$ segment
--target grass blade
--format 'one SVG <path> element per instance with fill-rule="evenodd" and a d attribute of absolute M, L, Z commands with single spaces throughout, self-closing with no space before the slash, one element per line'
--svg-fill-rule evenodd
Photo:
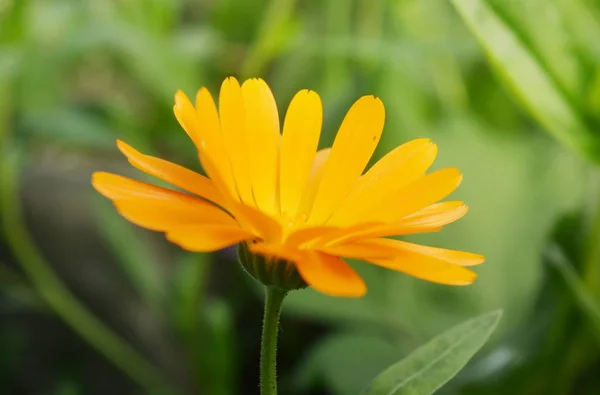
<path fill-rule="evenodd" d="M 520 38 L 516 31 L 489 5 L 483 0 L 451 0 L 468 27 L 482 46 L 493 66 L 516 97 L 540 124 L 544 126 L 555 138 L 588 159 L 596 163 L 600 163 L 600 141 L 586 124 L 582 116 L 556 83 L 557 79 L 548 72 L 549 68 L 542 64 L 531 49 Z"/>

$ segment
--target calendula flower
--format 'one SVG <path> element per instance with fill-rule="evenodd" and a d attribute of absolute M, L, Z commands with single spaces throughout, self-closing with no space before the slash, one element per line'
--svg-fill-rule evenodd
<path fill-rule="evenodd" d="M 427 173 L 437 154 L 437 146 L 426 138 L 409 141 L 390 152 L 366 171 L 366 167 L 380 139 L 384 125 L 385 111 L 381 100 L 372 96 L 364 96 L 354 103 L 343 120 L 332 147 L 317 151 L 322 125 L 322 103 L 314 91 L 302 90 L 294 96 L 285 115 L 282 133 L 276 102 L 267 84 L 262 79 L 249 79 L 240 86 L 236 78 L 228 78 L 222 83 L 217 106 L 206 88 L 198 90 L 194 106 L 183 92 L 176 92 L 174 110 L 176 118 L 197 147 L 200 161 L 207 177 L 165 160 L 143 154 L 119 140 L 117 146 L 133 166 L 184 191 L 167 189 L 105 172 L 94 172 L 92 184 L 102 194 L 112 200 L 119 213 L 133 223 L 148 229 L 165 233 L 168 240 L 189 251 L 208 252 L 241 243 L 247 253 L 261 257 L 272 265 L 287 263 L 314 289 L 329 295 L 355 297 L 365 295 L 365 282 L 342 258 L 356 259 L 432 282 L 453 285 L 467 285 L 474 281 L 476 274 L 464 267 L 483 263 L 483 255 L 419 245 L 390 238 L 396 236 L 438 231 L 465 215 L 468 207 L 461 201 L 441 201 L 457 188 L 463 178 L 458 169 L 449 168 Z"/>

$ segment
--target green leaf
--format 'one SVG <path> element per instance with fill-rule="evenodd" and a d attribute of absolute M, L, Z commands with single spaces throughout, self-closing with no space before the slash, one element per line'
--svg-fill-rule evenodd
<path fill-rule="evenodd" d="M 176 53 L 172 37 L 152 36 L 132 26 L 114 21 L 110 22 L 91 22 L 87 28 L 81 30 L 79 35 L 73 37 L 65 43 L 64 52 L 76 54 L 94 48 L 101 50 L 107 50 L 115 56 L 122 64 L 124 69 L 158 99 L 164 104 L 171 104 L 174 92 L 180 88 L 188 89 L 198 86 L 198 74 L 201 69 L 194 64 L 197 59 L 182 59 L 183 54 Z"/>
<path fill-rule="evenodd" d="M 170 299 L 173 306 L 172 319 L 184 340 L 193 343 L 188 345 L 190 348 L 196 342 L 199 330 L 199 315 L 204 311 L 204 307 L 205 302 L 204 298 L 209 277 L 212 260 L 212 255 L 195 253 L 191 254 L 186 253 L 179 258 L 174 266 L 174 271 L 170 286 Z"/>
<path fill-rule="evenodd" d="M 166 285 L 159 264 L 152 254 L 148 252 L 147 247 L 137 234 L 135 228 L 116 213 L 113 206 L 100 196 L 92 195 L 91 204 L 93 212 L 97 219 L 101 235 L 114 253 L 121 268 L 128 277 L 134 288 L 143 300 L 157 312 L 162 312 L 166 289 Z"/>
<path fill-rule="evenodd" d="M 531 0 L 521 1 L 487 0 L 487 3 L 511 28 L 545 68 L 559 87 L 564 91 L 566 95 L 575 100 L 583 97 L 584 78 L 585 66 L 581 58 L 576 52 L 576 37 L 569 32 L 566 17 L 563 13 L 563 9 L 559 4 L 560 0 Z M 537 15 L 533 19 L 531 15 Z"/>
<path fill-rule="evenodd" d="M 522 38 L 518 31 L 512 26 L 492 7 L 482 0 L 451 0 L 471 31 L 482 46 L 493 66 L 517 98 L 538 122 L 542 125 L 558 140 L 593 162 L 600 163 L 600 141 L 586 124 L 582 112 L 560 87 L 559 78 L 552 74 L 551 70 Z"/>
<path fill-rule="evenodd" d="M 202 338 L 199 343 L 199 347 L 206 351 L 199 354 L 203 374 L 202 387 L 208 395 L 228 395 L 238 393 L 237 382 L 230 377 L 236 377 L 238 372 L 237 363 L 239 359 L 237 353 L 239 346 L 236 341 L 235 321 L 232 308 L 225 300 L 218 299 L 206 304 L 206 323 L 205 333 L 201 333 Z"/>
<path fill-rule="evenodd" d="M 483 345 L 496 327 L 502 315 L 502 311 L 498 310 L 475 318 L 452 328 L 415 351 L 403 360 L 392 366 L 379 375 L 364 393 L 366 395 L 425 395 L 432 394 L 459 372 Z"/>
<path fill-rule="evenodd" d="M 563 278 L 568 288 L 572 294 L 576 303 L 592 324 L 597 338 L 600 339 L 600 306 L 584 283 L 575 269 L 558 244 L 551 244 L 546 252 L 547 257 L 550 264 L 555 267 Z"/>
<path fill-rule="evenodd" d="M 51 142 L 85 148 L 110 148 L 114 147 L 115 132 L 97 116 L 85 112 L 80 109 L 70 108 L 57 108 L 46 111 L 41 111 L 28 114 L 24 117 L 23 124 L 29 135 L 44 138 Z"/>
<path fill-rule="evenodd" d="M 290 385 L 299 393 L 313 393 L 319 384 L 325 384 L 327 389 L 334 395 L 356 395 L 360 389 L 365 388 L 378 373 L 397 360 L 402 351 L 394 342 L 379 335 L 370 333 L 350 333 L 337 333 L 326 337 L 313 346 L 307 355 L 299 365 L 293 381 Z"/>
<path fill-rule="evenodd" d="M 206 321 L 209 313 L 208 304 L 205 298 L 213 255 L 211 254 L 185 253 L 176 260 L 169 287 L 169 306 L 171 306 L 170 317 L 173 325 L 176 329 L 185 348 L 186 355 L 189 362 L 193 377 L 195 377 L 198 385 L 206 390 L 213 382 L 207 382 L 207 378 L 213 379 L 212 374 L 207 374 L 204 356 L 207 352 L 207 344 L 213 345 L 208 339 Z M 212 394 L 209 389 L 206 394 Z"/>

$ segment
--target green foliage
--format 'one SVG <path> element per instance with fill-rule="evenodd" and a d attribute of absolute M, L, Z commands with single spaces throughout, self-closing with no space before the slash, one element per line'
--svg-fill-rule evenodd
<path fill-rule="evenodd" d="M 401 351 L 394 343 L 373 334 L 339 333 L 327 337 L 314 345 L 309 353 L 300 363 L 294 382 L 294 393 L 309 393 L 320 384 L 324 384 L 335 394 L 357 395 L 359 391 L 367 386 L 377 374 L 396 361 Z M 347 374 L 353 372 L 352 376 Z"/>
<path fill-rule="evenodd" d="M 292 292 L 286 301 L 280 340 L 291 347 L 282 354 L 281 387 L 294 393 L 358 394 L 382 370 L 445 329 L 480 313 L 502 308 L 504 317 L 488 346 L 442 391 L 459 395 L 599 393 L 600 383 L 591 378 L 597 370 L 600 291 L 600 226 L 595 176 L 589 177 L 600 158 L 598 127 L 600 123 L 600 3 L 595 0 L 404 0 L 335 0 L 302 2 L 290 0 L 148 0 L 142 1 L 0 0 L 0 187 L 12 198 L 23 195 L 23 217 L 9 206 L 0 207 L 0 219 L 6 229 L 0 240 L 0 334 L 19 333 L 19 355 L 30 338 L 55 340 L 50 332 L 17 333 L 12 326 L 25 309 L 31 317 L 55 312 L 67 322 L 66 340 L 80 337 L 106 357 L 99 364 L 118 366 L 127 373 L 110 391 L 131 393 L 121 381 L 150 386 L 161 376 L 185 393 L 234 394 L 256 385 L 260 300 L 228 255 L 190 254 L 175 250 L 119 218 L 108 203 L 91 200 L 90 170 L 124 171 L 126 163 L 113 145 L 119 137 L 141 150 L 199 170 L 195 151 L 172 115 L 173 94 L 180 88 L 192 96 L 197 88 L 207 85 L 215 95 L 224 76 L 263 76 L 273 88 L 282 116 L 294 92 L 308 87 L 323 97 L 325 119 L 321 146 L 328 145 L 350 104 L 363 94 L 380 96 L 386 107 L 386 127 L 377 157 L 413 137 L 431 137 L 441 149 L 435 168 L 457 166 L 465 175 L 463 185 L 451 198 L 469 203 L 470 214 L 441 233 L 410 238 L 421 243 L 482 253 L 487 259 L 474 286 L 464 288 L 441 287 L 357 262 L 352 264 L 368 282 L 369 294 L 360 300 L 329 298 L 310 290 Z M 97 374 L 50 377 L 45 387 L 28 393 L 80 393 L 97 386 L 103 394 Z M 2 341 L 11 352 L 0 359 L 0 393 L 5 393 L 4 382 L 19 382 L 18 371 L 30 371 L 15 355 L 12 334 Z M 63 252 L 52 251 L 52 229 L 71 226 L 102 247 L 81 246 L 75 238 Z M 75 180 L 67 209 L 46 208 L 47 216 L 33 209 L 65 187 L 61 181 Z M 89 275 L 78 283 L 83 273 L 64 263 L 80 248 L 90 249 L 79 263 Z M 35 171 L 49 167 L 57 174 L 36 188 Z M 72 364 L 82 364 L 92 359 L 86 354 L 76 354 Z M 18 169 L 9 160 L 16 151 L 23 153 Z M 38 274 L 21 273 L 13 267 L 32 267 Z M 476 335 L 463 340 L 475 351 Z M 392 382 L 408 375 L 393 373 Z"/>
<path fill-rule="evenodd" d="M 502 314 L 500 310 L 470 320 L 451 329 L 435 338 L 383 372 L 374 380 L 364 394 L 369 395 L 428 395 L 433 393 L 459 372 L 487 340 L 497 325 Z"/>
<path fill-rule="evenodd" d="M 550 2 L 525 1 L 526 6 L 508 2 L 487 2 L 483 0 L 454 0 L 453 3 L 471 30 L 480 42 L 496 70 L 519 99 L 539 122 L 559 140 L 596 163 L 600 157 L 600 141 L 591 127 L 586 124 L 581 92 L 583 67 L 579 62 L 560 21 L 560 10 Z M 542 16 L 530 19 L 527 7 Z M 547 32 L 551 33 L 556 39 L 548 38 Z"/>
<path fill-rule="evenodd" d="M 121 218 L 115 211 L 113 205 L 94 195 L 94 206 L 100 229 L 110 248 L 118 257 L 118 261 L 134 287 L 144 301 L 158 311 L 163 311 L 166 291 L 166 285 L 160 270 L 159 264 L 154 257 L 147 249 L 147 247 L 135 232 L 132 226 Z M 195 288 L 202 289 L 198 284 L 194 284 Z M 195 277 L 189 277 L 190 281 Z"/>

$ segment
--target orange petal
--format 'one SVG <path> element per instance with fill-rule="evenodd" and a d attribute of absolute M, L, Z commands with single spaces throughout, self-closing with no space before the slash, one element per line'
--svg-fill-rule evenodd
<path fill-rule="evenodd" d="M 463 217 L 468 212 L 468 208 L 462 201 L 449 201 L 431 205 L 423 209 L 404 217 L 398 221 L 393 223 L 381 223 L 367 224 L 364 226 L 354 226 L 346 229 L 333 237 L 321 240 L 322 244 L 330 246 L 343 244 L 366 238 L 372 238 L 390 236 L 395 236 L 436 232 L 442 230 L 443 226 L 453 222 Z"/>
<path fill-rule="evenodd" d="M 320 248 L 319 251 L 323 252 L 330 255 L 354 259 L 390 259 L 394 257 L 395 251 L 390 251 L 390 249 L 382 248 L 378 248 L 366 243 L 357 242 L 336 246 Z"/>
<path fill-rule="evenodd" d="M 331 149 L 327 148 L 318 151 L 315 157 L 308 183 L 303 193 L 299 209 L 295 219 L 295 223 L 302 224 L 308 220 L 309 213 L 314 203 L 318 188 L 320 184 L 325 164 L 328 160 Z"/>
<path fill-rule="evenodd" d="M 348 264 L 338 257 L 332 256 L 316 251 L 305 251 L 300 259 L 296 262 L 296 266 L 300 274 L 306 282 L 317 291 L 333 296 L 348 297 L 360 297 L 365 295 L 366 291 L 366 285 L 362 279 Z"/>
<path fill-rule="evenodd" d="M 166 231 L 184 226 L 194 225 L 217 224 L 238 227 L 236 221 L 229 215 L 220 209 L 206 202 L 196 199 L 196 201 L 174 199 L 169 201 L 144 199 L 132 200 L 115 201 L 114 204 L 120 214 L 129 221 L 144 228 L 156 231 Z"/>
<path fill-rule="evenodd" d="M 362 245 L 370 246 L 375 249 L 392 251 L 408 252 L 428 256 L 461 266 L 474 266 L 483 263 L 486 258 L 482 255 L 468 252 L 453 250 L 421 245 L 392 239 L 384 239 L 380 238 L 361 241 Z"/>
<path fill-rule="evenodd" d="M 211 178 L 211 180 L 218 191 L 219 191 L 224 202 L 224 207 L 227 207 L 227 210 L 233 214 L 235 214 L 234 209 L 237 206 L 241 204 L 237 192 L 231 193 L 228 187 L 220 176 L 216 176 Z M 209 156 L 204 156 L 203 160 L 203 164 L 208 174 L 218 174 L 218 171 L 212 160 Z"/>
<path fill-rule="evenodd" d="M 318 245 L 335 246 L 367 238 L 372 238 L 390 236 L 395 236 L 436 232 L 442 230 L 443 226 L 453 222 L 464 216 L 468 212 L 468 208 L 462 201 L 449 201 L 431 205 L 410 215 L 404 217 L 396 222 L 390 223 L 369 223 L 361 224 L 340 230 L 337 234 L 329 233 L 327 237 L 320 239 Z"/>
<path fill-rule="evenodd" d="M 120 150 L 128 159 L 131 164 L 138 169 L 163 180 L 173 185 L 188 191 L 211 201 L 219 205 L 223 206 L 223 199 L 211 180 L 199 174 L 178 165 L 162 159 L 142 154 L 124 142 L 117 140 L 117 145 Z"/>
<path fill-rule="evenodd" d="M 320 136 L 322 124 L 322 105 L 319 95 L 312 91 L 302 90 L 295 95 L 290 104 L 285 117 L 281 150 L 280 189 L 281 212 L 284 218 L 295 218 L 301 203 L 302 197 L 308 183 L 313 165 Z"/>
<path fill-rule="evenodd" d="M 280 241 L 282 234 L 282 228 L 279 222 L 275 220 L 268 215 L 255 208 L 236 201 L 232 200 L 230 196 L 223 194 L 225 202 L 224 206 L 235 218 L 241 226 L 241 227 L 250 231 L 254 234 L 264 239 L 274 241 Z M 220 191 L 227 189 L 218 177 L 213 180 Z M 206 165 L 211 169 L 213 165 L 210 159 L 205 158 Z"/>
<path fill-rule="evenodd" d="M 242 202 L 255 207 L 255 202 L 253 196 L 251 174 L 249 167 L 248 147 L 246 139 L 246 113 L 240 85 L 235 78 L 229 77 L 223 82 L 220 93 L 219 100 L 219 112 L 223 136 L 231 165 L 239 196 Z"/>
<path fill-rule="evenodd" d="M 219 178 L 227 188 L 229 195 L 239 200 L 229 158 L 228 156 L 224 138 L 221 128 L 218 112 L 214 101 L 209 91 L 205 88 L 201 88 L 197 93 L 196 98 L 196 110 L 199 128 L 199 132 L 202 138 L 202 143 L 199 149 L 199 156 L 203 167 L 211 179 Z M 206 163 L 208 157 L 212 163 L 212 167 Z"/>
<path fill-rule="evenodd" d="M 210 225 L 191 226 L 181 227 L 171 231 L 166 234 L 167 239 L 171 242 L 178 245 L 185 250 L 197 252 L 212 252 L 238 243 L 256 237 L 253 233 L 237 227 L 210 224 Z"/>
<path fill-rule="evenodd" d="M 306 228 L 300 228 L 292 232 L 286 237 L 285 242 L 286 245 L 294 247 L 297 247 L 305 243 L 325 237 L 332 234 L 336 234 L 336 235 L 340 232 L 340 228 L 326 227 L 310 227 Z"/>
<path fill-rule="evenodd" d="M 106 197 L 113 200 L 128 200 L 149 199 L 171 201 L 175 199 L 180 200 L 199 200 L 187 194 L 159 187 L 153 185 L 138 181 L 114 174 L 105 172 L 95 172 L 92 176 L 92 184 L 96 190 Z"/>
<path fill-rule="evenodd" d="M 453 222 L 463 217 L 468 211 L 468 207 L 461 201 L 448 201 L 431 205 L 417 212 L 402 218 L 398 223 L 407 226 L 422 226 L 426 227 L 437 226 L 443 226 Z"/>
<path fill-rule="evenodd" d="M 231 226 L 237 226 L 235 220 L 228 214 L 219 208 L 205 201 L 186 194 L 144 183 L 109 173 L 97 172 L 92 175 L 92 185 L 103 195 L 113 200 L 117 209 L 125 218 L 138 225 L 149 229 L 161 231 L 177 226 L 194 223 L 198 224 L 207 223 L 214 223 L 227 224 Z"/>
<path fill-rule="evenodd" d="M 241 223 L 243 228 L 250 230 L 255 234 L 260 236 L 262 239 L 274 242 L 278 242 L 281 240 L 282 232 L 282 227 L 279 222 L 278 222 L 267 214 L 255 208 L 240 204 L 236 204 L 234 210 L 234 214 L 237 220 Z"/>
<path fill-rule="evenodd" d="M 262 242 L 258 242 L 249 245 L 250 250 L 254 253 L 267 257 L 272 257 L 292 262 L 296 262 L 301 259 L 303 252 L 297 249 L 287 246 L 283 245 L 266 243 Z"/>
<path fill-rule="evenodd" d="M 465 268 L 431 256 L 425 255 L 405 249 L 399 250 L 394 259 L 366 259 L 366 261 L 385 268 L 402 272 L 417 278 L 436 283 L 451 285 L 467 285 L 473 283 L 477 276 L 474 272 Z"/>
<path fill-rule="evenodd" d="M 280 141 L 279 118 L 276 103 L 271 91 L 265 82 L 261 79 L 249 79 L 244 82 L 241 88 L 246 115 L 246 138 L 249 161 L 246 165 L 251 173 L 253 195 L 258 208 L 271 215 L 279 215 L 280 211 L 278 200 L 279 152 Z"/>
<path fill-rule="evenodd" d="M 437 146 L 428 139 L 417 139 L 404 144 L 389 153 L 376 163 L 359 179 L 349 195 L 335 211 L 327 223 L 333 226 L 347 226 L 355 223 L 360 219 L 364 219 L 364 213 L 370 211 L 373 207 L 377 207 L 391 194 L 400 190 L 405 186 L 422 177 L 433 162 L 437 154 Z"/>
<path fill-rule="evenodd" d="M 340 245 L 367 238 L 372 238 L 388 236 L 395 236 L 437 232 L 443 229 L 441 227 L 430 226 L 431 227 L 396 224 L 386 224 L 368 225 L 368 224 L 360 228 L 354 228 L 341 234 L 321 240 L 319 245 L 334 246 Z"/>
<path fill-rule="evenodd" d="M 417 139 L 402 145 L 389 153 L 369 169 L 358 181 L 350 194 L 335 211 L 327 223 L 336 226 L 347 226 L 364 220 L 364 213 L 369 211 L 378 206 L 394 191 L 398 191 L 412 182 L 422 177 L 433 162 L 437 154 L 437 146 L 428 139 Z"/>
<path fill-rule="evenodd" d="M 395 222 L 405 216 L 416 212 L 446 197 L 458 187 L 463 178 L 458 169 L 450 168 L 436 171 L 428 174 L 399 191 L 390 196 L 381 204 L 374 208 L 367 214 L 365 214 L 364 219 L 375 222 Z"/>
<path fill-rule="evenodd" d="M 323 247 L 333 246 L 338 245 L 337 240 L 341 239 L 345 239 L 348 235 L 359 234 L 378 225 L 379 224 L 367 223 L 350 226 L 351 227 L 346 228 L 332 228 L 335 230 L 332 230 L 322 234 L 322 235 L 311 240 L 306 241 L 306 246 L 315 249 L 319 249 Z M 327 228 L 325 227 L 319 227 L 322 228 Z"/>
<path fill-rule="evenodd" d="M 178 90 L 175 95 L 175 103 L 173 110 L 177 120 L 199 150 L 202 145 L 202 139 L 199 133 L 198 120 L 196 114 L 196 110 L 185 93 L 180 90 Z"/>
<path fill-rule="evenodd" d="M 308 223 L 316 225 L 325 223 L 342 200 L 347 197 L 370 159 L 379 141 L 383 128 L 385 116 L 384 106 L 380 99 L 370 96 L 363 96 L 350 109 L 342 123 L 335 139 L 330 156 L 325 165 L 311 211 Z"/>

